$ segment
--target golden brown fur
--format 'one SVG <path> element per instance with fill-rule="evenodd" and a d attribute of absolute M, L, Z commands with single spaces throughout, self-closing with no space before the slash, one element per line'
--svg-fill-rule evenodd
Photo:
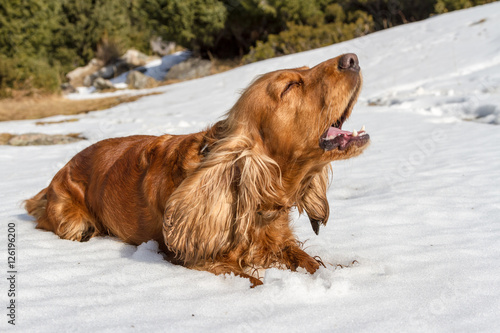
<path fill-rule="evenodd" d="M 250 85 L 224 119 L 205 131 L 189 135 L 137 136 L 104 140 L 89 147 L 78 154 L 58 172 L 48 187 L 26 202 L 26 210 L 37 219 L 37 228 L 53 231 L 62 238 L 83 242 L 97 235 L 113 235 L 131 244 L 140 244 L 151 239 L 158 241 L 163 251 L 185 266 L 218 274 L 233 273 L 250 278 L 254 285 L 262 282 L 246 274 L 254 269 L 274 267 L 294 269 L 302 267 L 312 274 L 319 266 L 318 262 L 302 250 L 289 225 L 289 214 L 292 207 L 308 214 L 315 229 L 328 221 L 329 210 L 326 192 L 331 161 L 348 158 L 361 154 L 367 142 L 357 141 L 343 149 L 323 150 L 318 143 L 322 134 L 333 124 L 349 116 L 361 88 L 361 75 L 352 55 L 344 55 L 324 62 L 311 69 L 303 68 L 275 71 L 261 76 Z"/>

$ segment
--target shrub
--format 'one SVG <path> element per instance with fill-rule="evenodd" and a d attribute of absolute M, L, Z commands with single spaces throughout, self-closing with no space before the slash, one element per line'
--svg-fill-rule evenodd
<path fill-rule="evenodd" d="M 60 72 L 60 67 L 58 63 L 51 64 L 45 59 L 29 58 L 24 61 L 18 63 L 18 69 L 23 75 L 19 82 L 20 88 L 28 90 L 39 89 L 45 92 L 55 93 L 60 91 L 60 87 L 61 81 L 59 76 Z"/>
<path fill-rule="evenodd" d="M 435 12 L 438 14 L 461 9 L 469 8 L 474 6 L 483 4 L 495 1 L 493 0 L 437 0 L 437 1 L 434 7 Z"/>
<path fill-rule="evenodd" d="M 374 26 L 372 17 L 364 12 L 356 11 L 348 15 L 348 22 L 344 23 L 343 20 L 345 16 L 342 11 L 331 11 L 329 15 L 338 18 L 331 23 L 321 24 L 316 26 L 300 25 L 292 23 L 288 23 L 288 29 L 277 34 L 269 35 L 267 42 L 258 41 L 255 47 L 251 47 L 250 51 L 243 59 L 244 64 L 265 59 L 272 57 L 290 54 L 304 51 L 329 45 L 347 40 L 364 35 L 372 31 Z"/>
<path fill-rule="evenodd" d="M 47 92 L 54 93 L 60 91 L 60 77 L 61 73 L 59 64 L 50 64 L 46 59 L 25 57 L 20 59 L 8 58 L 4 56 L 0 56 L 0 93 L 1 97 L 11 97 L 11 89 L 22 90 L 38 90 L 42 92 Z"/>

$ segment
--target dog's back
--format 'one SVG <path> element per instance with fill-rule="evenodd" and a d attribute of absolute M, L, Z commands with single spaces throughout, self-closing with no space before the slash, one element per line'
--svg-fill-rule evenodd
<path fill-rule="evenodd" d="M 177 154 L 182 141 L 189 145 L 200 144 L 201 133 L 188 136 L 135 136 L 103 140 L 87 148 L 76 155 L 56 174 L 50 185 L 32 198 L 25 201 L 25 207 L 28 213 L 37 219 L 37 228 L 52 231 L 62 238 L 79 241 L 85 241 L 95 236 L 108 234 L 116 236 L 129 243 L 138 244 L 155 238 L 162 245 L 162 222 L 164 205 L 170 193 L 159 193 L 155 196 L 145 192 L 151 188 L 139 186 L 144 182 L 154 182 L 157 186 L 152 187 L 161 190 L 161 183 L 166 181 L 174 183 L 166 188 L 174 188 L 176 183 L 180 183 L 185 176 L 185 170 L 179 167 L 182 163 L 172 167 L 169 178 L 169 165 L 164 165 L 165 155 Z M 147 172 L 152 168 L 164 168 L 165 172 Z M 152 179 L 149 175 L 161 174 L 163 179 Z M 152 197 L 157 197 L 153 202 L 147 199 Z M 181 160 L 188 156 L 182 155 L 177 160 Z"/>

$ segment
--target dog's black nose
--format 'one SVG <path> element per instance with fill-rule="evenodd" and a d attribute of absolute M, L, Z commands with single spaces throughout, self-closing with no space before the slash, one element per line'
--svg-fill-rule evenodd
<path fill-rule="evenodd" d="M 353 53 L 349 53 L 342 56 L 339 60 L 338 65 L 339 69 L 346 70 L 360 71 L 359 63 L 357 55 Z"/>

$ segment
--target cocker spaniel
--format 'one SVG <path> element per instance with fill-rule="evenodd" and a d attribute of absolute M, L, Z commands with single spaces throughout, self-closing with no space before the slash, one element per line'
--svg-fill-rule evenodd
<path fill-rule="evenodd" d="M 157 241 L 168 259 L 189 268 L 220 274 L 230 273 L 249 278 L 254 286 L 262 283 L 254 271 L 274 267 L 295 270 L 300 266 L 312 274 L 319 268 L 320 261 L 313 258 L 302 249 L 289 224 L 290 212 L 294 206 L 309 216 L 313 230 L 318 233 L 320 224 L 326 225 L 329 217 L 329 207 L 326 195 L 331 161 L 359 156 L 369 143 L 369 135 L 363 130 L 350 132 L 340 129 L 350 115 L 363 83 L 356 54 L 344 54 L 310 68 L 306 67 L 273 71 L 258 77 L 243 93 L 224 119 L 204 131 L 195 134 L 151 136 L 141 135 L 103 140 L 85 149 L 72 158 L 55 176 L 49 186 L 25 202 L 26 211 L 37 219 L 37 228 L 52 231 L 64 239 L 84 241 L 99 235 L 113 235 L 128 243 L 137 245 L 153 239 Z"/>

